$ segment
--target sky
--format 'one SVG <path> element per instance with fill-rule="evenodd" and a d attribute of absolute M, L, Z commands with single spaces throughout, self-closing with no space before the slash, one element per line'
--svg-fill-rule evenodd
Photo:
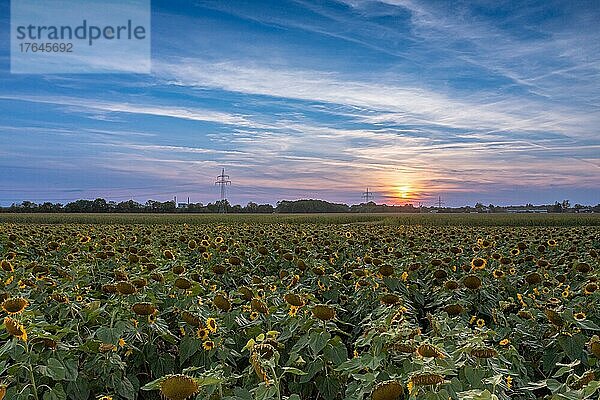
<path fill-rule="evenodd" d="M 24 200 L 61 202 L 101 197 L 116 201 L 177 200 L 207 203 L 219 200 L 219 188 L 213 183 L 223 167 L 233 183 L 226 192 L 231 203 L 243 205 L 250 201 L 274 204 L 281 199 L 315 198 L 358 205 L 367 186 L 378 203 L 432 205 L 440 198 L 446 206 L 485 204 L 546 204 L 569 199 L 572 204 L 600 204 L 600 39 L 600 1 L 419 1 L 415 0 L 265 1 L 152 1 L 152 72 L 148 74 L 10 74 L 10 3 L 4 0 L 0 1 L 0 205 Z"/>

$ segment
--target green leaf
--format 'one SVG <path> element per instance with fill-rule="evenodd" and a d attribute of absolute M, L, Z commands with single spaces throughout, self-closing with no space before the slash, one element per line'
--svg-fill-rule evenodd
<path fill-rule="evenodd" d="M 62 363 L 65 369 L 65 380 L 70 381 L 76 381 L 78 377 L 78 364 L 77 360 L 73 359 L 66 359 L 62 361 Z"/>
<path fill-rule="evenodd" d="M 335 367 L 346 361 L 348 358 L 348 354 L 346 346 L 342 342 L 338 335 L 329 341 L 324 350 L 324 354 L 327 360 L 331 361 Z"/>
<path fill-rule="evenodd" d="M 90 394 L 89 383 L 85 378 L 80 377 L 75 381 L 68 383 L 66 391 L 69 399 L 78 400 L 87 400 Z"/>
<path fill-rule="evenodd" d="M 307 373 L 297 368 L 291 367 L 282 367 L 284 373 L 290 373 L 294 375 L 306 375 Z"/>
<path fill-rule="evenodd" d="M 559 337 L 558 342 L 560 346 L 568 357 L 572 360 L 577 360 L 581 358 L 583 354 L 586 341 L 586 337 L 580 334 L 578 334 L 571 337 L 567 336 L 563 336 Z"/>
<path fill-rule="evenodd" d="M 115 388 L 116 388 L 118 394 L 124 398 L 128 400 L 133 400 L 135 397 L 135 390 L 133 385 L 129 380 L 128 378 L 124 377 L 122 379 L 118 381 Z"/>
<path fill-rule="evenodd" d="M 316 355 L 320 353 L 326 345 L 330 338 L 331 337 L 329 333 L 324 331 L 314 330 L 310 336 L 309 345 L 314 354 Z"/>
<path fill-rule="evenodd" d="M 49 358 L 47 366 L 46 375 L 56 381 L 64 380 L 66 376 L 66 370 L 60 361 L 54 358 Z"/>
<path fill-rule="evenodd" d="M 186 336 L 182 338 L 179 348 L 179 353 L 180 363 L 183 364 L 199 350 L 202 344 L 201 340 L 190 336 Z"/>
<path fill-rule="evenodd" d="M 56 385 L 49 391 L 45 392 L 43 396 L 43 400 L 67 400 L 67 396 L 62 385 L 60 383 Z"/>

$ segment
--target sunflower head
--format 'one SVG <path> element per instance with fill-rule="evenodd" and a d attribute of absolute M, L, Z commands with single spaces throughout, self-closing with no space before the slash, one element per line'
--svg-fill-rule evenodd
<path fill-rule="evenodd" d="M 213 333 L 217 331 L 217 324 L 215 319 L 213 318 L 208 318 L 206 322 L 206 325 L 209 331 Z"/>
<path fill-rule="evenodd" d="M 117 291 L 121 294 L 126 295 L 134 294 L 137 290 L 135 286 L 131 283 L 127 281 L 120 281 L 116 283 L 116 287 Z"/>
<path fill-rule="evenodd" d="M 0 261 L 0 268 L 5 271 L 8 272 L 13 272 L 14 270 L 14 269 L 11 262 L 9 260 L 3 259 L 5 260 Z"/>
<path fill-rule="evenodd" d="M 460 314 L 464 311 L 464 307 L 462 305 L 458 304 L 451 304 L 447 306 L 443 309 L 451 316 L 455 316 Z"/>
<path fill-rule="evenodd" d="M 576 321 L 582 321 L 586 319 L 586 314 L 583 312 L 578 312 L 573 315 Z"/>
<path fill-rule="evenodd" d="M 327 305 L 321 304 L 314 306 L 312 310 L 313 315 L 318 319 L 323 321 L 327 321 L 332 319 L 336 316 L 336 312 L 334 308 Z"/>
<path fill-rule="evenodd" d="M 482 258 L 474 258 L 471 262 L 471 268 L 475 270 L 484 269 L 488 261 Z"/>
<path fill-rule="evenodd" d="M 10 315 L 17 314 L 23 311 L 29 304 L 28 300 L 23 298 L 19 297 L 17 298 L 8 298 L 2 302 L 2 309 Z"/>
<path fill-rule="evenodd" d="M 284 299 L 289 305 L 297 307 L 301 307 L 305 304 L 303 299 L 300 295 L 292 293 L 288 293 L 284 295 Z"/>
<path fill-rule="evenodd" d="M 496 357 L 498 353 L 495 349 L 487 347 L 479 347 L 471 350 L 470 353 L 473 356 L 477 358 L 492 358 Z"/>
<path fill-rule="evenodd" d="M 132 308 L 135 314 L 143 316 L 154 314 L 157 310 L 155 306 L 151 303 L 147 302 L 141 302 L 133 305 Z"/>
<path fill-rule="evenodd" d="M 192 285 L 191 281 L 186 278 L 180 277 L 179 277 L 175 280 L 174 285 L 175 287 L 182 290 L 186 290 L 191 288 L 193 286 Z"/>
<path fill-rule="evenodd" d="M 598 289 L 598 284 L 595 282 L 589 282 L 591 283 L 587 283 L 584 288 L 584 294 L 589 295 L 597 291 Z"/>
<path fill-rule="evenodd" d="M 254 311 L 264 314 L 268 314 L 269 310 L 265 303 L 259 299 L 255 298 L 253 298 L 251 302 L 251 309 Z"/>
<path fill-rule="evenodd" d="M 221 294 L 217 294 L 213 300 L 213 305 L 220 310 L 226 312 L 230 310 L 232 306 L 231 307 L 231 302 L 223 295 Z"/>
<path fill-rule="evenodd" d="M 206 340 L 205 342 L 204 340 L 202 347 L 203 345 L 204 350 L 209 351 L 215 348 L 215 343 L 211 340 Z"/>
<path fill-rule="evenodd" d="M 544 313 L 549 321 L 553 324 L 560 327 L 564 324 L 564 320 L 562 316 L 557 312 L 551 309 L 545 309 Z"/>
<path fill-rule="evenodd" d="M 588 343 L 588 348 L 591 353 L 597 358 L 600 359 L 600 337 L 597 336 L 599 335 L 594 335 Z"/>
<path fill-rule="evenodd" d="M 421 344 L 416 350 L 419 355 L 423 357 L 439 358 L 443 358 L 445 357 L 443 353 L 436 347 L 434 345 L 428 344 Z"/>
<path fill-rule="evenodd" d="M 199 385 L 193 378 L 186 375 L 179 374 L 175 375 L 168 375 L 160 384 L 160 392 L 162 396 L 168 400 L 185 400 L 195 394 L 199 389 Z"/>
<path fill-rule="evenodd" d="M 463 282 L 464 286 L 470 289 L 475 290 L 479 289 L 481 287 L 482 283 L 481 279 L 478 276 L 474 275 L 467 275 L 463 280 Z"/>
<path fill-rule="evenodd" d="M 404 398 L 404 389 L 403 385 L 399 382 L 394 380 L 390 380 L 378 383 L 374 388 L 371 394 L 371 400 L 396 400 Z"/>
<path fill-rule="evenodd" d="M 26 342 L 27 340 L 27 333 L 24 326 L 17 321 L 9 317 L 5 317 L 4 322 L 7 331 L 10 335 L 18 338 Z"/>
<path fill-rule="evenodd" d="M 536 285 L 542 282 L 542 277 L 538 272 L 534 272 L 529 274 L 528 274 L 525 279 L 528 284 L 532 285 Z"/>
<path fill-rule="evenodd" d="M 392 305 L 396 304 L 400 302 L 400 298 L 398 295 L 390 293 L 383 295 L 380 299 L 381 303 L 388 305 Z"/>
<path fill-rule="evenodd" d="M 441 383 L 444 381 L 444 377 L 441 375 L 433 373 L 418 373 L 411 377 L 410 381 L 413 385 L 417 386 L 436 385 Z"/>

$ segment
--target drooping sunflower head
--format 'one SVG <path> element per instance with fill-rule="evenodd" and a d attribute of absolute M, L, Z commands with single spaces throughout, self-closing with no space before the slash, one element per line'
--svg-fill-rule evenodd
<path fill-rule="evenodd" d="M 442 375 L 433 373 L 419 373 L 412 376 L 410 380 L 413 385 L 417 386 L 436 385 L 444 382 L 444 378 Z"/>
<path fill-rule="evenodd" d="M 14 269 L 11 262 L 9 260 L 5 259 L 1 261 L 0 260 L 0 265 L 1 269 L 7 272 L 13 272 L 14 270 Z"/>
<path fill-rule="evenodd" d="M 293 293 L 288 293 L 284 295 L 284 299 L 289 305 L 297 307 L 301 307 L 305 304 L 304 300 L 300 295 Z"/>
<path fill-rule="evenodd" d="M 464 307 L 462 305 L 458 304 L 451 304 L 447 306 L 443 309 L 451 316 L 455 316 L 460 314 L 464 311 Z"/>
<path fill-rule="evenodd" d="M 496 357 L 498 353 L 495 349 L 488 347 L 479 347 L 471 350 L 470 353 L 473 356 L 477 358 L 492 358 Z"/>
<path fill-rule="evenodd" d="M 26 342 L 27 340 L 27 333 L 24 326 L 17 321 L 9 317 L 5 317 L 4 322 L 7 331 L 10 335 L 18 338 Z"/>
<path fill-rule="evenodd" d="M 387 293 L 380 298 L 381 303 L 388 305 L 394 305 L 400 302 L 400 298 L 398 295 L 391 293 Z"/>
<path fill-rule="evenodd" d="M 313 316 L 320 320 L 325 321 L 326 321 L 330 320 L 334 318 L 336 314 L 336 312 L 334 308 L 330 306 L 322 304 L 317 304 L 319 305 L 314 306 L 312 310 Z"/>
<path fill-rule="evenodd" d="M 536 285 L 542 282 L 542 275 L 537 272 L 533 272 L 529 274 L 528 274 L 525 279 L 528 284 L 532 285 Z"/>
<path fill-rule="evenodd" d="M 251 309 L 262 314 L 268 314 L 269 310 L 265 303 L 259 299 L 255 298 L 254 297 L 251 301 Z"/>
<path fill-rule="evenodd" d="M 185 400 L 193 395 L 198 391 L 199 387 L 198 383 L 191 377 L 181 374 L 169 375 L 160 383 L 160 392 L 162 396 L 168 400 Z"/>
<path fill-rule="evenodd" d="M 133 312 L 138 315 L 145 316 L 153 314 L 157 311 L 156 307 L 151 303 L 147 302 L 138 302 L 140 303 L 135 303 L 132 307 Z"/>
<path fill-rule="evenodd" d="M 470 289 L 475 290 L 479 289 L 481 287 L 482 283 L 481 279 L 478 276 L 474 275 L 467 275 L 463 280 L 463 282 L 464 286 Z"/>
<path fill-rule="evenodd" d="M 403 385 L 399 382 L 394 380 L 390 380 L 378 383 L 374 388 L 371 394 L 371 400 L 398 400 L 404 398 L 404 389 Z"/>
<path fill-rule="evenodd" d="M 17 298 L 8 298 L 2 302 L 2 309 L 10 315 L 17 314 L 23 311 L 29 304 L 28 300 L 23 298 L 19 297 Z"/>
<path fill-rule="evenodd" d="M 213 300 L 213 305 L 220 310 L 226 312 L 230 310 L 231 310 L 231 302 L 222 294 L 217 294 Z"/>
<path fill-rule="evenodd" d="M 175 287 L 182 290 L 186 290 L 191 288 L 192 286 L 192 282 L 186 278 L 182 277 L 179 277 L 175 280 L 174 285 Z"/>
<path fill-rule="evenodd" d="M 171 250 L 167 249 L 163 251 L 163 257 L 168 260 L 172 260 L 175 259 L 175 255 L 174 254 Z"/>
<path fill-rule="evenodd" d="M 116 283 L 116 288 L 119 293 L 125 295 L 129 295 L 135 293 L 136 293 L 137 290 L 135 286 L 131 283 L 127 281 L 120 281 Z"/>
<path fill-rule="evenodd" d="M 429 344 L 421 344 L 416 350 L 419 355 L 423 357 L 439 358 L 443 358 L 445 357 L 443 353 L 436 346 Z"/>

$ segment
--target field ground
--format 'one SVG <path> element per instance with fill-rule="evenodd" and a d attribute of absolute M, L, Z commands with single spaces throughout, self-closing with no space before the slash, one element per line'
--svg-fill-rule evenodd
<path fill-rule="evenodd" d="M 0 399 L 23 400 L 222 400 L 568 400 L 597 399 L 600 388 L 600 223 L 600 215 L 346 214 L 302 215 L 0 214 Z"/>
<path fill-rule="evenodd" d="M 370 223 L 388 225 L 466 226 L 600 226 L 600 214 L 435 214 L 431 213 L 415 214 L 269 214 L 147 214 L 109 214 L 37 213 L 32 214 L 18 213 L 0 213 L 0 223 L 30 223 L 53 224 L 69 223 L 92 224 L 205 224 L 220 223 L 228 224 L 249 223 L 295 223 L 337 224 Z"/>

